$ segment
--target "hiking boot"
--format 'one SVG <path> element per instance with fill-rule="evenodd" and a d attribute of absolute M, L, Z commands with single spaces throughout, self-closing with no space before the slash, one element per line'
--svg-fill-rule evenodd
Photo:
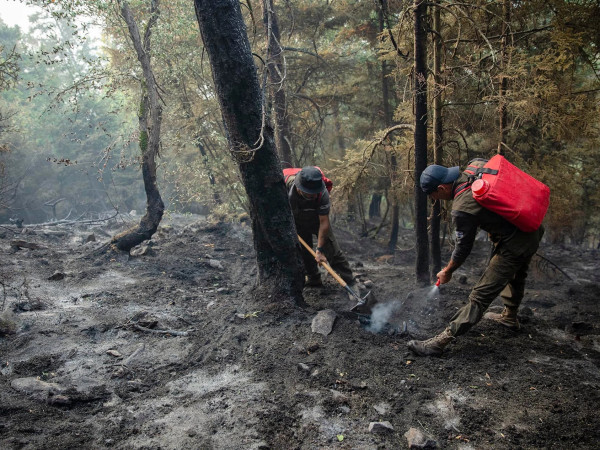
<path fill-rule="evenodd" d="M 315 275 L 309 275 L 306 277 L 304 286 L 307 287 L 323 287 L 323 284 L 320 273 Z"/>
<path fill-rule="evenodd" d="M 489 312 L 484 315 L 484 319 L 492 320 L 510 329 L 515 330 L 520 330 L 520 324 L 517 318 L 517 309 L 505 307 L 501 313 L 497 313 Z"/>
<path fill-rule="evenodd" d="M 443 332 L 436 336 L 426 340 L 422 341 L 413 340 L 409 341 L 407 345 L 410 350 L 417 355 L 422 356 L 440 356 L 443 352 L 444 348 L 452 341 L 455 339 L 452 335 L 449 328 L 446 328 Z"/>

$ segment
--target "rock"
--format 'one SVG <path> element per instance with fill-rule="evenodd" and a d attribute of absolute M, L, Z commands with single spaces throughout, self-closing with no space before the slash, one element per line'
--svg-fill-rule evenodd
<path fill-rule="evenodd" d="M 37 244 L 28 242 L 21 240 L 14 240 L 10 242 L 10 244 L 12 248 L 17 250 L 21 248 L 27 248 L 32 250 L 43 249 L 44 247 Z"/>
<path fill-rule="evenodd" d="M 461 284 L 466 284 L 467 282 L 468 281 L 466 276 L 465 275 L 461 275 L 460 277 L 459 275 L 458 282 Z"/>
<path fill-rule="evenodd" d="M 144 256 L 145 255 L 149 254 L 150 250 L 150 245 L 147 243 L 143 243 L 139 245 L 130 250 L 130 255 L 134 257 Z"/>
<path fill-rule="evenodd" d="M 26 312 L 33 311 L 42 310 L 46 309 L 46 304 L 39 300 L 35 299 L 36 300 L 29 300 L 21 302 L 18 302 L 13 305 L 13 312 Z"/>
<path fill-rule="evenodd" d="M 47 403 L 51 405 L 58 406 L 66 406 L 71 404 L 71 399 L 68 397 L 64 395 L 54 395 L 48 397 Z"/>
<path fill-rule="evenodd" d="M 383 421 L 381 422 L 371 422 L 369 425 L 369 432 L 372 433 L 385 433 L 390 432 L 395 430 L 389 421 Z"/>
<path fill-rule="evenodd" d="M 65 274 L 57 271 L 54 274 L 47 278 L 50 281 L 57 281 L 62 280 L 65 278 Z"/>
<path fill-rule="evenodd" d="M 384 402 L 382 402 L 372 407 L 381 415 L 385 415 L 390 409 L 390 405 Z"/>
<path fill-rule="evenodd" d="M 313 353 L 317 351 L 320 347 L 319 343 L 317 342 L 313 343 L 311 343 L 307 345 L 306 349 L 308 353 Z"/>
<path fill-rule="evenodd" d="M 332 394 L 332 399 L 335 403 L 342 404 L 348 403 L 349 399 L 349 397 L 343 393 L 339 391 L 333 389 L 329 389 Z"/>
<path fill-rule="evenodd" d="M 437 448 L 437 442 L 433 440 L 427 439 L 425 437 L 421 431 L 415 428 L 411 428 L 403 435 L 407 438 L 408 444 L 408 448 L 415 448 L 432 449 Z"/>
<path fill-rule="evenodd" d="M 46 401 L 50 395 L 55 395 L 62 394 L 64 388 L 57 384 L 45 382 L 34 377 L 27 377 L 23 378 L 19 378 L 12 380 L 11 385 L 12 388 L 27 395 L 30 395 L 38 400 Z"/>
<path fill-rule="evenodd" d="M 310 368 L 307 364 L 303 363 L 299 363 L 298 366 L 297 366 L 300 371 L 303 372 L 307 373 L 310 372 Z"/>
<path fill-rule="evenodd" d="M 374 284 L 372 280 L 365 280 L 363 283 L 365 287 L 365 288 L 370 289 L 372 288 Z"/>
<path fill-rule="evenodd" d="M 96 242 L 96 237 L 94 233 L 92 233 L 86 236 L 84 241 L 85 243 L 92 242 Z"/>
<path fill-rule="evenodd" d="M 226 294 L 229 292 L 229 289 L 225 287 L 222 287 L 217 289 L 217 293 Z"/>
<path fill-rule="evenodd" d="M 16 322 L 12 313 L 7 310 L 0 315 L 0 336 L 10 335 L 16 333 L 17 327 Z"/>
<path fill-rule="evenodd" d="M 313 333 L 318 333 L 326 336 L 331 333 L 333 326 L 337 316 L 335 312 L 331 309 L 327 309 L 318 312 L 316 316 L 312 319 L 311 329 Z"/>
<path fill-rule="evenodd" d="M 208 263 L 210 267 L 212 267 L 220 270 L 224 270 L 224 268 L 222 264 L 219 260 L 211 259 L 209 259 Z"/>
<path fill-rule="evenodd" d="M 120 357 L 122 356 L 118 351 L 111 349 L 106 351 L 107 354 L 116 357 Z"/>

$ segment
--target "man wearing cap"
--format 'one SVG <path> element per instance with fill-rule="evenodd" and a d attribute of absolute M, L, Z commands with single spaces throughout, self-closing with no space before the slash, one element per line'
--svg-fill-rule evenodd
<path fill-rule="evenodd" d="M 349 286 L 354 286 L 354 278 L 348 262 L 340 248 L 335 237 L 329 221 L 330 203 L 330 196 L 323 180 L 322 172 L 315 166 L 306 166 L 298 173 L 287 178 L 286 183 L 291 208 L 293 213 L 298 234 L 309 246 L 313 246 L 313 235 L 317 236 L 316 258 L 311 255 L 303 246 L 302 251 L 302 256 L 307 277 L 306 286 L 323 286 L 317 263 L 328 263 Z"/>
<path fill-rule="evenodd" d="M 468 303 L 464 306 L 452 317 L 448 327 L 439 335 L 424 341 L 411 340 L 407 347 L 419 356 L 440 356 L 447 345 L 458 336 L 464 334 L 482 318 L 490 319 L 513 330 L 518 330 L 520 325 L 517 319 L 517 312 L 524 295 L 525 282 L 529 264 L 538 247 L 544 231 L 543 226 L 533 232 L 523 232 L 500 216 L 483 207 L 473 198 L 471 190 L 471 181 L 466 173 L 461 173 L 458 166 L 449 168 L 438 165 L 430 165 L 423 172 L 420 179 L 421 188 L 433 200 L 453 200 L 451 215 L 456 234 L 455 247 L 448 265 L 436 275 L 442 284 L 448 283 L 452 277 L 452 273 L 461 266 L 471 251 L 479 227 L 487 232 L 494 246 L 493 253 L 483 274 L 470 293 Z M 502 313 L 484 313 L 491 303 L 500 294 L 505 307 Z M 470 162 L 470 166 L 483 167 L 486 160 L 477 159 Z"/>

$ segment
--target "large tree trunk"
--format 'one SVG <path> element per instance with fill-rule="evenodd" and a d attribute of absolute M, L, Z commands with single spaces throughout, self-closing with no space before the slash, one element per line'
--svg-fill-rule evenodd
<path fill-rule="evenodd" d="M 280 163 L 273 140 L 273 131 L 266 121 L 262 94 L 238 0 L 195 0 L 196 17 L 211 65 L 214 82 L 232 155 L 237 160 L 250 205 L 254 244 L 257 260 L 259 285 L 277 300 L 293 298 L 296 302 L 302 302 L 303 269 L 295 227 L 285 187 Z"/>
<path fill-rule="evenodd" d="M 138 226 L 112 237 L 111 244 L 120 250 L 127 251 L 144 241 L 150 239 L 156 231 L 163 215 L 164 205 L 157 185 L 156 170 L 156 158 L 158 154 L 160 142 L 160 133 L 162 118 L 162 110 L 153 71 L 150 62 L 150 43 L 151 31 L 158 18 L 158 0 L 151 0 L 151 16 L 147 23 L 142 41 L 135 19 L 127 3 L 119 0 L 122 16 L 127 24 L 130 36 L 143 71 L 142 91 L 141 95 L 139 117 L 139 128 L 140 132 L 139 145 L 142 157 L 142 172 L 147 201 L 146 212 Z"/>
<path fill-rule="evenodd" d="M 414 135 L 415 155 L 415 221 L 416 243 L 416 279 L 423 282 L 429 282 L 429 251 L 427 227 L 427 197 L 420 187 L 420 177 L 427 164 L 427 76 L 426 53 L 426 22 L 427 8 L 425 0 L 414 0 L 414 52 L 415 78 L 414 82 L 415 108 L 415 131 Z"/>
<path fill-rule="evenodd" d="M 280 43 L 280 35 L 277 17 L 272 0 L 262 0 L 261 4 L 263 9 L 263 20 L 265 25 L 268 42 L 267 57 L 267 67 L 269 83 L 269 90 L 273 104 L 275 124 L 275 144 L 281 158 L 282 167 L 293 167 L 294 163 L 291 146 L 291 129 L 287 109 L 286 96 L 284 86 L 285 82 L 285 71 L 286 69 L 283 56 L 283 50 Z"/>
<path fill-rule="evenodd" d="M 442 165 L 443 157 L 442 141 L 443 137 L 442 104 L 442 91 L 441 63 L 442 43 L 441 34 L 440 7 L 434 7 L 433 16 L 433 24 L 434 32 L 433 36 L 434 44 L 433 48 L 434 52 L 433 58 L 434 62 L 433 70 L 434 74 L 433 117 L 433 126 L 434 130 L 433 134 L 434 164 Z M 441 201 L 436 201 L 432 207 L 430 226 L 430 234 L 431 256 L 432 265 L 431 272 L 431 278 L 434 279 L 436 275 L 441 269 L 440 223 L 441 205 Z"/>

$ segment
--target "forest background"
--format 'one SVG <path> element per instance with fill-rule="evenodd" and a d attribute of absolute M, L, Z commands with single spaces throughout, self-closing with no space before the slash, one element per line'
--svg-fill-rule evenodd
<path fill-rule="evenodd" d="M 417 219 L 415 209 L 415 85 L 426 85 L 428 162 L 464 166 L 469 159 L 503 153 L 509 160 L 552 188 L 551 205 L 545 221 L 548 241 L 596 247 L 600 239 L 599 101 L 600 8 L 597 2 L 563 0 L 439 2 L 426 4 L 423 35 L 415 33 L 414 2 L 349 0 L 247 1 L 241 4 L 258 76 L 267 101 L 263 110 L 275 127 L 275 138 L 283 166 L 319 165 L 334 182 L 335 220 L 354 221 L 363 233 L 385 239 L 391 252 L 396 249 L 397 227 L 413 228 Z M 144 76 L 117 1 L 45 0 L 23 2 L 40 6 L 27 31 L 0 22 L 0 224 L 22 219 L 24 224 L 66 219 L 92 219 L 147 209 L 141 166 L 139 115 Z M 163 116 L 156 176 L 167 212 L 202 213 L 234 221 L 250 209 L 234 152 L 229 147 L 207 55 L 200 35 L 192 1 L 129 1 L 128 5 L 142 30 L 152 23 L 151 59 Z M 415 70 L 414 55 L 420 44 L 425 52 L 426 76 Z"/>

